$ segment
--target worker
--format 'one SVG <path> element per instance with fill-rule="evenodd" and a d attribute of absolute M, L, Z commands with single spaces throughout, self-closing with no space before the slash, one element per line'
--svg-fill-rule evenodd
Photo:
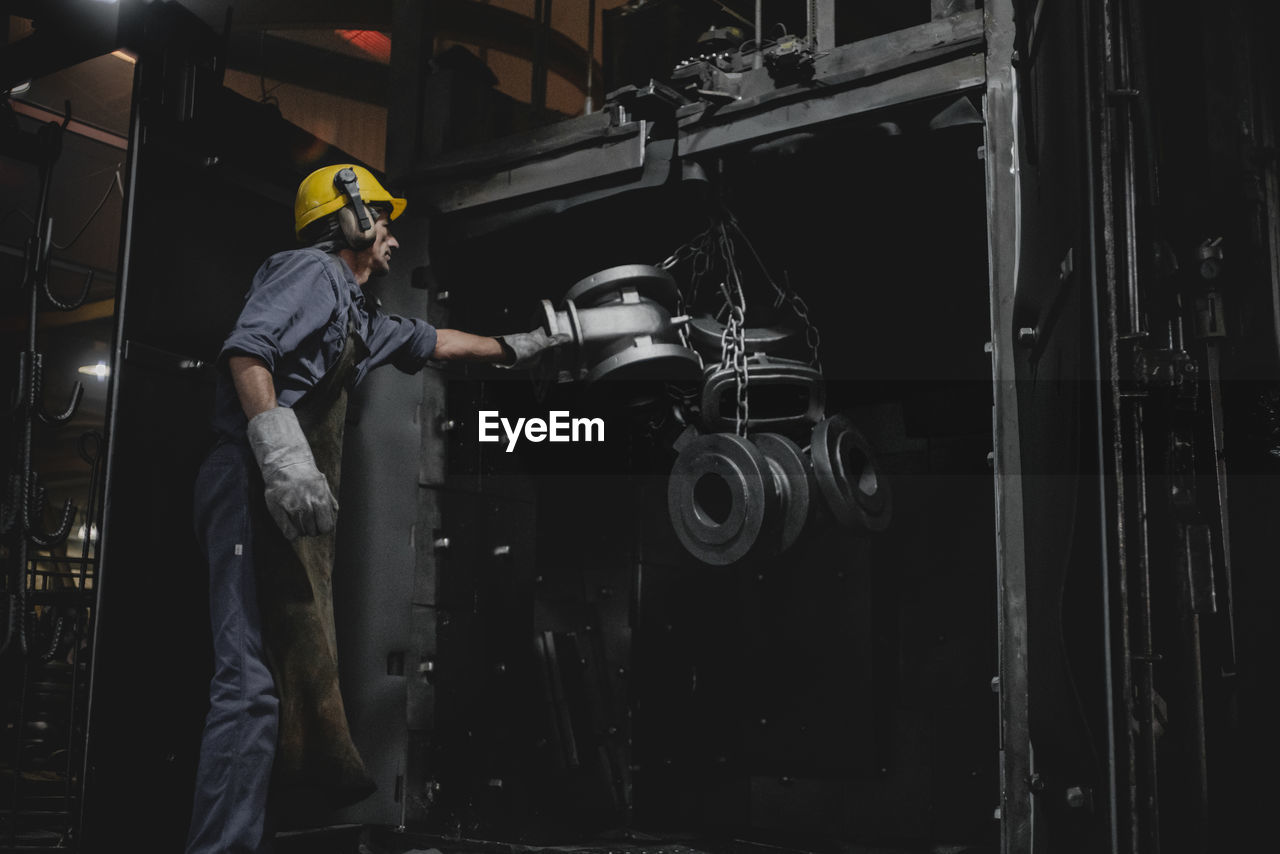
<path fill-rule="evenodd" d="M 214 668 L 198 766 L 187 852 L 269 851 L 272 819 L 300 802 L 325 811 L 366 797 L 375 788 L 350 737 L 338 685 L 330 584 L 347 392 L 378 366 L 389 364 L 412 374 L 430 360 L 466 360 L 527 369 L 564 340 L 537 330 L 494 338 L 434 327 L 421 319 L 384 315 L 361 290 L 372 278 L 388 274 L 397 244 L 389 226 L 407 206 L 361 166 L 343 163 L 316 170 L 301 182 L 295 200 L 295 233 L 306 247 L 273 254 L 258 270 L 238 319 L 219 355 L 213 424 L 216 441 L 198 473 L 195 492 L 195 532 L 209 565 Z"/>

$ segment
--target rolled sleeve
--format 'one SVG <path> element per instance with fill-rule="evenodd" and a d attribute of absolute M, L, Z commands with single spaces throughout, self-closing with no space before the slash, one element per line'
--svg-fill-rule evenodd
<path fill-rule="evenodd" d="M 413 373 L 419 370 L 434 352 L 437 338 L 436 329 L 424 320 L 377 313 L 371 319 L 368 345 L 370 352 L 366 371 L 387 363 L 406 373 Z"/>
<path fill-rule="evenodd" d="M 273 256 L 259 269 L 235 327 L 225 341 L 219 358 L 224 359 L 232 355 L 246 355 L 261 359 L 274 374 L 282 355 L 298 350 L 308 338 L 319 334 L 333 318 L 338 306 L 338 285 L 320 259 L 309 254 L 293 252 Z"/>

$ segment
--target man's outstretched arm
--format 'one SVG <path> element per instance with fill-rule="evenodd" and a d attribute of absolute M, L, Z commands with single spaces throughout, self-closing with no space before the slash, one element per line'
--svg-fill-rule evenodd
<path fill-rule="evenodd" d="M 518 368 L 529 368 L 544 352 L 568 342 L 569 336 L 562 334 L 550 336 L 540 329 L 525 333 L 518 333 L 493 337 L 480 336 L 451 329 L 438 329 L 435 349 L 431 358 L 442 361 L 457 360 L 467 360 L 495 363 L 503 367 Z"/>
<path fill-rule="evenodd" d="M 510 359 L 498 339 L 464 332 L 459 330 L 443 328 L 436 330 L 436 343 L 431 358 L 442 361 L 453 361 L 462 360 L 501 363 Z"/>

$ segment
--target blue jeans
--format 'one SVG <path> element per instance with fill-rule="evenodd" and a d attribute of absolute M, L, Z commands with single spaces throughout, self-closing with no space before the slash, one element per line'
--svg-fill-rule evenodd
<path fill-rule="evenodd" d="M 267 821 L 267 801 L 278 734 L 279 702 L 263 646 L 254 555 L 254 509 L 262 500 L 263 489 L 258 467 L 246 442 L 224 442 L 216 446 L 202 465 L 195 483 L 195 532 L 210 569 L 210 610 L 215 668 L 210 686 L 210 708 L 204 726 L 187 848 L 188 854 L 215 852 L 259 854 L 271 850 Z"/>

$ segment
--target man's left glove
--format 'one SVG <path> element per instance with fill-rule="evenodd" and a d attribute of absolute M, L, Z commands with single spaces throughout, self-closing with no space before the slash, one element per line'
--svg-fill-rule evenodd
<path fill-rule="evenodd" d="M 301 535 L 310 536 L 329 533 L 335 527 L 338 504 L 323 473 L 318 470 L 309 445 L 293 410 L 286 407 L 277 407 L 258 414 L 248 422 L 248 439 L 266 483 L 265 497 L 269 512 L 287 538 L 292 541 Z"/>
<path fill-rule="evenodd" d="M 497 340 L 502 344 L 504 350 L 513 360 L 499 365 L 500 368 L 525 369 L 532 367 L 545 352 L 569 342 L 571 336 L 565 333 L 549 335 L 539 327 L 531 332 L 499 336 Z"/>

